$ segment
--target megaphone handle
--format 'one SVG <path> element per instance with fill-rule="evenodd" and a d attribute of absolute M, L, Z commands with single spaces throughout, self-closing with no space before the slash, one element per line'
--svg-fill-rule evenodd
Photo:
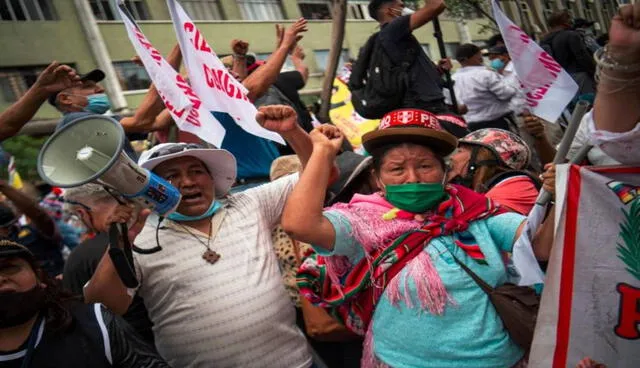
<path fill-rule="evenodd" d="M 121 225 L 120 223 L 120 230 L 124 247 L 123 248 L 124 253 L 129 264 L 132 265 L 134 264 L 133 261 L 132 246 L 128 236 L 128 226 L 126 223 L 122 223 Z M 134 274 L 135 276 L 135 268 L 131 268 Z"/>
<path fill-rule="evenodd" d="M 127 233 L 120 233 L 117 224 L 111 224 L 109 232 L 110 246 L 108 251 L 117 273 L 124 285 L 128 288 L 137 288 L 139 285 L 134 269 L 132 267 L 132 262 L 125 252 L 128 247 L 130 253 L 131 251 L 131 247 L 126 245 L 130 242 L 128 242 Z M 125 246 L 123 247 L 125 251 L 119 247 L 120 241 L 123 241 Z"/>

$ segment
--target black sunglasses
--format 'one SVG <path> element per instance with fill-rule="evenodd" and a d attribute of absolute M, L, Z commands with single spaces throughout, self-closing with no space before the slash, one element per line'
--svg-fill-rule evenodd
<path fill-rule="evenodd" d="M 198 144 L 190 143 L 181 143 L 157 151 L 150 155 L 149 159 L 152 159 L 171 154 L 182 152 L 186 150 L 195 149 L 203 149 L 204 147 Z"/>

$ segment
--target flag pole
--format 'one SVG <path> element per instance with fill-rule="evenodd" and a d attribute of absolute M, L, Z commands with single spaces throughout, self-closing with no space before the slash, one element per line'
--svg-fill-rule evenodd
<path fill-rule="evenodd" d="M 575 108 L 556 154 L 553 161 L 554 164 L 561 164 L 566 160 L 566 156 L 570 148 L 582 120 L 587 111 L 589 104 L 587 101 L 579 100 Z M 546 205 L 551 199 L 551 195 L 552 194 L 542 189 L 536 203 L 540 205 Z M 589 150 L 583 147 L 583 151 L 584 149 L 588 150 L 582 154 L 585 155 Z"/>
<path fill-rule="evenodd" d="M 438 17 L 437 16 L 432 19 L 434 30 L 434 37 L 436 38 L 441 57 L 442 59 L 446 59 L 447 57 L 445 45 L 442 35 L 442 32 Z M 451 76 L 450 70 L 444 70 L 445 79 L 446 83 L 445 84 L 448 89 L 450 93 L 451 102 L 453 106 L 453 111 L 457 114 L 459 114 L 458 105 L 457 101 L 453 87 L 453 82 Z"/>

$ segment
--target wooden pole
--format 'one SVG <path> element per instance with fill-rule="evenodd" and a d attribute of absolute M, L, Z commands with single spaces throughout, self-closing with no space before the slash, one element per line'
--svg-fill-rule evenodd
<path fill-rule="evenodd" d="M 347 0 L 333 0 L 332 3 L 332 43 L 328 58 L 328 62 L 326 67 L 321 95 L 321 104 L 318 116 L 319 120 L 324 123 L 330 122 L 329 111 L 331 98 L 333 87 L 333 82 L 336 76 L 337 70 L 342 52 L 342 47 L 344 38 L 347 8 Z"/>

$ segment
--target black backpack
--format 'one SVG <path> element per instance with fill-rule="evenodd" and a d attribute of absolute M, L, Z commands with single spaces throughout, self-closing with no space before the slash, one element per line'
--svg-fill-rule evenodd
<path fill-rule="evenodd" d="M 553 35 L 552 36 L 545 39 L 540 42 L 540 45 L 543 50 L 553 58 L 555 59 L 553 49 L 553 42 L 555 38 L 557 35 L 557 33 Z"/>
<path fill-rule="evenodd" d="M 378 39 L 380 33 L 374 33 L 360 50 L 357 61 L 353 65 L 348 85 L 351 92 L 351 100 L 357 113 L 366 119 L 378 119 L 388 112 L 402 107 L 402 103 L 407 92 L 410 80 L 408 71 L 416 58 L 416 50 L 412 48 L 408 49 L 401 63 L 397 64 L 389 57 Z"/>

